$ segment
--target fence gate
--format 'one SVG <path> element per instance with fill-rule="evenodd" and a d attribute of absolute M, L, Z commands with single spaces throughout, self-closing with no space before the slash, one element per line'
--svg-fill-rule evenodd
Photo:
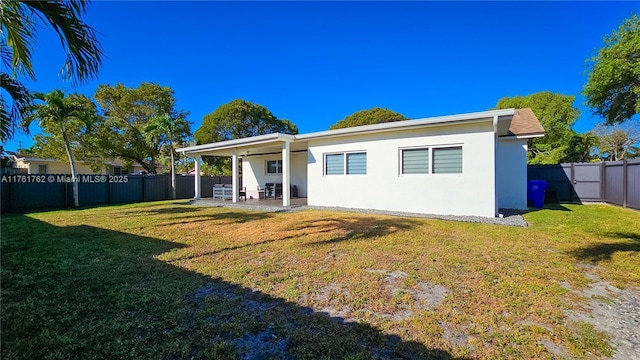
<path fill-rule="evenodd" d="M 573 190 L 572 195 L 576 197 L 570 200 L 571 201 L 589 202 L 600 201 L 602 200 L 601 191 L 601 177 L 602 167 L 600 163 L 572 163 L 572 178 Z"/>
<path fill-rule="evenodd" d="M 553 165 L 528 165 L 528 180 L 545 180 L 548 184 L 548 193 L 556 196 L 549 196 L 548 200 L 575 202 L 597 202 L 601 201 L 640 210 L 640 158 L 615 162 L 609 161 L 597 163 L 568 163 Z"/>

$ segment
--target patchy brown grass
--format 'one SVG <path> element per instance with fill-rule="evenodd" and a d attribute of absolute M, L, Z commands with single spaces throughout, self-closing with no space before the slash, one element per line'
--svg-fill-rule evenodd
<path fill-rule="evenodd" d="M 621 288 L 640 285 L 640 213 L 604 205 L 568 205 L 530 213 L 525 216 L 531 227 L 525 228 L 326 211 L 306 211 L 291 213 L 264 213 L 218 208 L 209 208 L 162 202 L 81 210 L 38 213 L 16 217 L 3 217 L 3 278 L 9 276 L 9 285 L 3 284 L 3 318 L 8 311 L 18 311 L 9 321 L 26 321 L 25 298 L 39 299 L 27 290 L 11 292 L 33 274 L 17 265 L 34 264 L 48 257 L 37 245 L 46 242 L 48 251 L 60 251 L 48 238 L 59 236 L 61 244 L 73 239 L 66 251 L 80 252 L 95 260 L 117 247 L 127 263 L 117 265 L 126 269 L 140 259 L 161 265 L 161 269 L 148 273 L 143 269 L 131 284 L 122 285 L 119 278 L 106 278 L 123 292 L 132 287 L 139 293 L 127 301 L 136 313 L 136 297 L 153 297 L 152 290 L 160 293 L 161 302 L 171 301 L 171 308 L 152 301 L 156 315 L 163 312 L 180 329 L 165 342 L 183 350 L 176 355 L 154 341 L 155 350 L 136 348 L 139 354 L 163 357 L 199 356 L 221 358 L 248 351 L 235 338 L 267 331 L 276 338 L 285 340 L 285 350 L 296 358 L 354 358 L 415 356 L 484 358 L 552 358 L 556 347 L 573 356 L 603 357 L 612 354 L 607 336 L 586 323 L 570 321 L 565 313 L 585 301 L 566 288 L 581 289 L 592 283 L 581 264 L 591 264 L 598 277 Z M 2 322 L 3 355 L 19 358 L 11 347 L 27 346 L 16 339 L 19 328 Z M 48 236 L 24 237 L 29 252 L 19 251 L 21 240 L 9 237 L 28 230 L 17 225 L 24 220 L 24 226 L 41 226 Z M 170 246 L 129 256 L 143 244 L 137 239 L 150 239 Z M 87 227 L 98 230 L 109 243 L 107 249 L 102 242 L 88 244 L 91 231 L 64 232 Z M 345 320 L 346 325 L 334 320 L 317 320 L 320 311 Z M 267 311 L 246 300 L 258 295 L 269 299 L 255 300 L 267 305 Z M 120 354 L 108 347 L 100 355 Z M 112 329 L 98 323 L 106 337 Z M 197 277 L 176 275 L 171 268 Z M 166 329 L 161 323 L 148 334 Z M 59 290 L 63 301 L 68 289 Z M 73 347 L 75 355 L 86 353 Z M 161 281 L 171 273 L 166 285 Z M 86 278 L 73 280 L 81 284 Z"/>

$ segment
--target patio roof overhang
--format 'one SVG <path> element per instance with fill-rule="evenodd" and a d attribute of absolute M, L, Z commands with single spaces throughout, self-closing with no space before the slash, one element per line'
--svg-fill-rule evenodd
<path fill-rule="evenodd" d="M 282 161 L 282 196 L 283 206 L 287 206 L 291 205 L 290 192 L 290 153 L 298 149 L 307 150 L 307 142 L 303 141 L 295 142 L 295 135 L 277 133 L 273 133 L 246 138 L 236 139 L 214 143 L 199 145 L 177 149 L 177 151 L 191 157 L 195 158 L 195 194 L 194 199 L 200 199 L 201 193 L 201 158 L 204 156 L 220 156 L 231 157 L 232 161 L 232 200 L 234 203 L 238 202 L 239 196 L 239 159 L 246 156 L 269 154 L 280 154 Z"/>
<path fill-rule="evenodd" d="M 182 148 L 176 150 L 187 155 L 214 156 L 231 156 L 235 153 L 239 156 L 246 156 L 268 154 L 281 153 L 283 143 L 290 143 L 292 151 L 307 150 L 307 141 L 296 141 L 294 135 L 278 133 L 271 134 L 261 135 L 248 138 L 244 138 L 225 141 Z"/>

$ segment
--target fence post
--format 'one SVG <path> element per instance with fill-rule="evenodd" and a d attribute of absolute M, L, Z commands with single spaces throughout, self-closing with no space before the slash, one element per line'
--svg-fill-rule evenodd
<path fill-rule="evenodd" d="M 623 190 L 622 188 L 623 194 L 623 208 L 627 208 L 627 198 L 628 194 L 627 187 L 627 161 L 625 158 L 623 161 L 623 167 L 622 182 Z"/>
<path fill-rule="evenodd" d="M 145 192 L 145 177 L 144 175 L 140 175 L 141 177 L 141 182 L 142 196 L 142 200 L 143 202 L 146 201 Z"/>
<path fill-rule="evenodd" d="M 570 162 L 570 183 L 571 187 L 570 196 L 570 202 L 574 202 L 574 193 L 576 193 L 575 186 L 575 169 L 573 161 L 571 164 Z"/>
<path fill-rule="evenodd" d="M 601 202 L 605 202 L 606 196 L 605 192 L 606 192 L 605 180 L 606 178 L 606 166 L 604 161 L 601 161 L 600 184 L 600 192 Z"/>

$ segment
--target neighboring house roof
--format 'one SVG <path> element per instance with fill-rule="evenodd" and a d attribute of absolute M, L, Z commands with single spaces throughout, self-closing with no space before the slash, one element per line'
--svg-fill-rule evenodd
<path fill-rule="evenodd" d="M 14 155 L 10 156 L 16 161 L 31 162 L 60 162 L 60 160 L 48 158 L 40 158 L 32 156 L 27 155 L 23 155 L 17 154 L 18 155 Z"/>
<path fill-rule="evenodd" d="M 486 121 L 494 121 L 494 130 L 499 137 L 514 137 L 522 138 L 539 137 L 544 135 L 544 131 L 538 120 L 530 109 L 512 109 L 493 110 L 445 116 L 391 122 L 360 126 L 295 135 L 275 133 L 194 146 L 177 149 L 179 152 L 205 155 L 230 156 L 235 150 L 240 155 L 246 155 L 257 148 L 264 153 L 276 151 L 279 143 L 290 142 L 292 151 L 306 149 L 306 141 L 324 138 L 334 138 L 347 136 L 378 133 L 382 132 L 464 124 Z"/>
<path fill-rule="evenodd" d="M 18 154 L 10 156 L 16 161 L 21 161 L 26 163 L 35 162 L 58 162 L 63 163 L 64 161 L 58 159 L 46 158 L 40 158 L 35 156 L 29 155 L 25 155 Z M 107 165 L 118 167 L 124 166 L 122 161 L 119 159 L 113 159 L 104 163 Z M 138 164 L 133 164 L 134 167 L 142 166 Z M 83 161 L 76 161 L 81 164 L 86 163 Z M 160 168 L 164 168 L 161 165 L 156 165 Z"/>

